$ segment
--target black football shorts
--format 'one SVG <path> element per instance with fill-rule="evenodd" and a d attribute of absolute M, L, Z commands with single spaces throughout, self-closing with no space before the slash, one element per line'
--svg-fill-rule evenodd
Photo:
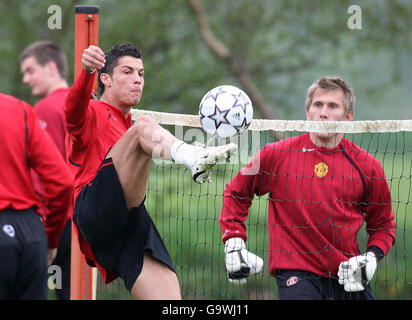
<path fill-rule="evenodd" d="M 47 275 L 48 268 L 47 264 L 48 244 L 44 226 L 39 215 L 32 209 L 18 211 L 9 209 L 4 211 L 0 211 L 0 300 L 43 300 L 47 299 Z"/>
<path fill-rule="evenodd" d="M 340 285 L 337 279 L 332 277 L 324 277 L 309 272 L 297 270 L 282 270 L 276 275 L 279 292 L 279 299 L 282 300 L 374 300 L 376 299 L 369 285 L 363 291 L 353 292 L 346 292 L 343 285 Z"/>
<path fill-rule="evenodd" d="M 109 272 L 120 277 L 124 280 L 126 287 L 130 292 L 142 269 L 144 253 L 147 249 L 153 257 L 167 265 L 175 272 L 174 267 L 168 252 L 158 231 L 142 202 L 141 206 L 130 209 L 127 208 L 125 196 L 111 158 L 107 158 L 101 163 L 96 176 L 92 181 L 83 187 L 76 200 L 74 214 L 74 221 L 83 237 L 90 245 L 97 262 Z"/>

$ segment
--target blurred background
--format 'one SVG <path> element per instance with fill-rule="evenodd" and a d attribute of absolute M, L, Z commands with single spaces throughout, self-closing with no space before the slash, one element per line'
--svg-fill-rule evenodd
<path fill-rule="evenodd" d="M 2 57 L 0 64 L 0 90 L 34 104 L 36 100 L 32 97 L 28 88 L 21 83 L 22 77 L 18 63 L 18 56 L 25 46 L 36 40 L 45 39 L 54 41 L 64 48 L 68 56 L 70 68 L 69 80 L 73 82 L 74 32 L 74 6 L 78 4 L 92 4 L 100 6 L 100 45 L 105 52 L 113 45 L 122 42 L 129 42 L 139 47 L 143 52 L 146 74 L 146 86 L 139 108 L 190 114 L 195 114 L 202 96 L 210 89 L 220 84 L 232 84 L 243 88 L 252 96 L 261 97 L 260 104 L 255 103 L 255 118 L 305 119 L 304 104 L 306 88 L 315 80 L 324 75 L 339 75 L 352 85 L 357 96 L 356 120 L 395 119 L 411 119 L 412 79 L 412 3 L 408 0 L 363 0 L 358 7 L 361 11 L 361 19 L 355 19 L 358 12 L 349 10 L 353 1 L 301 0 L 226 0 L 222 1 L 204 0 L 197 1 L 185 0 L 126 0 L 120 1 L 104 0 L 84 1 L 62 0 L 1 0 L 0 5 L 2 16 L 0 24 L 0 50 Z M 205 42 L 199 27 L 198 18 L 193 8 L 197 2 L 201 3 L 204 14 L 215 40 L 227 49 L 227 56 L 223 58 L 215 54 Z M 47 11 L 52 4 L 61 7 L 62 19 L 61 29 L 48 29 L 48 19 L 53 15 Z M 254 91 L 249 90 L 241 80 L 243 76 Z"/>
<path fill-rule="evenodd" d="M 27 45 L 38 40 L 53 40 L 67 52 L 70 70 L 69 83 L 73 83 L 74 49 L 74 6 L 80 4 L 99 5 L 99 43 L 104 52 L 120 42 L 128 42 L 142 49 L 145 68 L 145 89 L 139 108 L 150 110 L 189 114 L 197 114 L 200 100 L 209 89 L 224 84 L 232 84 L 245 90 L 251 96 L 254 106 L 254 118 L 268 118 L 288 120 L 306 119 L 304 103 L 307 87 L 314 81 L 324 75 L 338 75 L 351 84 L 357 96 L 355 120 L 412 119 L 412 45 L 412 2 L 408 0 L 363 0 L 354 8 L 352 1 L 310 0 L 151 0 L 104 0 L 84 1 L 62 0 L 1 0 L 0 43 L 0 91 L 17 97 L 33 104 L 37 101 L 23 82 L 17 57 Z M 193 184 L 185 169 L 165 165 L 154 167 L 149 183 L 147 206 L 167 245 L 176 264 L 184 298 L 201 299 L 277 299 L 275 279 L 267 275 L 267 268 L 262 276 L 250 279 L 248 286 L 239 288 L 229 284 L 225 273 L 223 247 L 217 220 L 220 212 L 223 187 L 240 168 L 228 167 L 223 171 L 216 171 L 216 182 L 203 187 Z M 411 282 L 412 222 L 410 218 L 411 180 L 411 149 L 405 145 L 411 134 L 402 137 L 384 136 L 375 141 L 366 137 L 366 144 L 378 146 L 369 150 L 382 161 L 390 183 L 398 227 L 397 243 L 389 255 L 381 264 L 373 286 L 379 299 L 412 299 Z M 254 202 L 250 214 L 248 247 L 251 251 L 265 257 L 267 253 L 267 197 Z M 98 299 L 130 299 L 120 280 L 108 286 L 103 286 L 99 277 Z M 48 22 L 53 13 L 47 11 L 54 4 L 61 9 L 61 28 L 55 29 L 49 28 Z M 394 146 L 388 157 L 385 147 L 388 143 Z"/>

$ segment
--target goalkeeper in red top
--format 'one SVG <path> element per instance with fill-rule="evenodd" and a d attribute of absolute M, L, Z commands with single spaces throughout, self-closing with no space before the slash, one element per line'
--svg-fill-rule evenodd
<path fill-rule="evenodd" d="M 121 44 L 113 47 L 106 55 L 99 47 L 91 46 L 84 51 L 82 61 L 84 69 L 69 91 L 65 107 L 65 115 L 69 137 L 68 159 L 75 174 L 75 201 L 74 220 L 79 236 L 80 247 L 90 265 L 96 265 L 106 283 L 120 276 L 124 281 L 126 287 L 135 299 L 180 299 L 181 295 L 178 281 L 172 261 L 163 242 L 144 205 L 147 184 L 152 158 L 161 158 L 185 165 L 190 169 L 195 182 L 200 183 L 210 180 L 210 170 L 217 162 L 229 160 L 230 156 L 237 151 L 237 145 L 233 144 L 210 148 L 189 145 L 177 139 L 148 116 L 139 116 L 132 126 L 130 109 L 139 103 L 144 88 L 144 68 L 141 52 L 134 46 L 127 44 Z M 90 99 L 97 69 L 101 97 L 99 101 Z"/>
<path fill-rule="evenodd" d="M 254 195 L 262 196 L 269 193 L 268 220 L 269 244 L 269 273 L 277 277 L 280 299 L 376 299 L 369 285 L 377 266 L 377 262 L 387 254 L 395 241 L 395 224 L 389 189 L 383 169 L 378 160 L 361 148 L 345 138 L 342 133 L 318 133 L 312 132 L 265 145 L 245 168 L 241 170 L 225 188 L 220 223 L 226 255 L 226 266 L 230 281 L 244 283 L 248 274 L 260 272 L 263 266 L 263 260 L 246 249 L 246 220 Z M 306 119 L 314 121 L 351 121 L 354 117 L 355 96 L 351 87 L 338 77 L 324 77 L 315 82 L 308 88 L 306 102 Z M 368 238 L 366 252 L 359 250 L 356 235 L 365 221 Z"/>

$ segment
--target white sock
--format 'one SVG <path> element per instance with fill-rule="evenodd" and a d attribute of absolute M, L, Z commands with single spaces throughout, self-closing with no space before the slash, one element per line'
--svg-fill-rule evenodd
<path fill-rule="evenodd" d="M 171 154 L 172 158 L 175 162 L 179 164 L 183 164 L 190 168 L 192 167 L 196 159 L 195 158 L 195 147 L 188 144 L 180 140 L 177 140 L 172 144 L 171 149 Z"/>

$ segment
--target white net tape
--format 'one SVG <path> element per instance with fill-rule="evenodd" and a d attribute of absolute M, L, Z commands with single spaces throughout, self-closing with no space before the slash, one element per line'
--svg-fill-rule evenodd
<path fill-rule="evenodd" d="M 276 120 L 254 119 L 248 129 L 260 131 L 267 130 L 281 131 L 320 132 L 364 133 L 391 132 L 412 131 L 412 120 L 385 120 L 363 121 L 316 121 L 294 120 Z M 194 127 L 201 127 L 200 121 L 198 115 L 191 115 L 160 112 L 132 109 L 132 119 L 134 120 L 139 116 L 144 115 L 148 115 L 155 119 L 158 123 L 165 125 L 172 125 Z"/>

